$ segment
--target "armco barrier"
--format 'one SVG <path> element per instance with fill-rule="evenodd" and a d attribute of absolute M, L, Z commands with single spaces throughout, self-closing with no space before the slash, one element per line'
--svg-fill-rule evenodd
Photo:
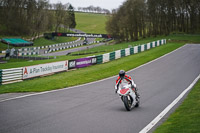
<path fill-rule="evenodd" d="M 45 54 L 48 53 L 57 51 L 66 49 L 70 48 L 79 47 L 77 46 L 82 46 L 84 44 L 82 43 L 78 44 L 77 44 L 65 46 L 58 48 L 53 48 L 49 51 L 45 51 Z M 90 42 L 89 44 L 98 43 L 100 41 L 92 41 L 94 42 Z"/>
<path fill-rule="evenodd" d="M 19 53 L 19 56 L 23 56 L 26 55 L 24 56 L 29 55 L 35 55 L 39 54 L 39 50 L 41 49 L 48 48 L 54 48 L 54 50 L 52 51 L 63 50 L 65 48 L 69 48 L 67 46 L 70 44 L 80 41 L 81 38 L 80 38 L 76 40 L 71 42 L 62 43 L 50 45 L 37 47 L 25 48 L 18 49 Z M 64 46 L 62 47 L 63 48 L 57 49 L 53 47 L 58 47 L 59 46 Z M 47 53 L 50 51 L 45 51 L 45 53 Z M 76 45 L 72 46 L 75 47 L 75 46 Z"/>
<path fill-rule="evenodd" d="M 106 54 L 89 57 L 78 59 L 68 61 L 60 62 L 61 63 L 60 65 L 57 63 L 56 62 L 52 63 L 47 63 L 47 64 L 55 65 L 51 67 L 55 67 L 55 69 L 60 68 L 62 69 L 58 71 L 66 71 L 67 69 L 64 69 L 60 67 L 63 66 L 67 67 L 68 64 L 68 69 L 70 69 L 86 67 L 92 65 L 105 63 L 113 60 L 118 59 L 122 57 L 127 56 L 141 52 L 160 45 L 166 44 L 166 39 L 162 40 L 156 41 L 149 43 L 133 47 L 115 51 L 110 53 L 106 53 Z M 17 82 L 21 81 L 24 79 L 23 70 L 23 68 L 25 72 L 26 67 L 21 68 L 5 69 L 0 70 L 0 84 L 5 84 Z M 45 64 L 41 64 L 39 67 L 38 65 L 34 66 L 30 66 L 30 69 L 35 70 L 36 70 L 36 66 L 38 67 L 37 69 L 41 69 L 41 67 L 44 67 L 43 71 L 44 70 L 49 70 L 50 66 L 45 66 L 46 67 L 42 66 Z M 34 75 L 31 77 L 30 78 L 34 77 Z M 27 70 L 29 69 L 27 66 Z M 58 65 L 57 67 L 54 66 Z M 57 70 L 54 71 L 57 72 Z"/>
<path fill-rule="evenodd" d="M 1 76 L 0 80 L 1 84 L 7 84 L 11 83 L 18 82 L 22 81 L 22 77 L 23 71 L 22 73 L 22 68 L 15 68 L 11 69 L 2 69 L 1 72 L 0 76 L 1 74 L 0 78 Z"/>
<path fill-rule="evenodd" d="M 116 52 L 107 53 L 105 54 L 96 56 L 97 58 L 97 64 L 99 64 L 103 63 L 108 62 L 108 55 L 109 53 L 109 61 L 110 61 L 121 58 L 122 57 L 127 56 L 138 53 L 148 50 L 154 47 L 162 45 L 166 43 L 166 39 L 162 39 L 164 40 L 160 40 L 145 44 L 136 46 L 134 47 L 124 49 L 115 51 Z"/>
<path fill-rule="evenodd" d="M 62 50 L 69 49 L 67 48 L 72 48 L 84 45 L 82 44 L 73 44 L 75 45 L 70 45 L 58 48 L 49 49 L 51 50 L 49 51 L 45 51 L 45 54 L 48 53 L 57 51 Z"/>

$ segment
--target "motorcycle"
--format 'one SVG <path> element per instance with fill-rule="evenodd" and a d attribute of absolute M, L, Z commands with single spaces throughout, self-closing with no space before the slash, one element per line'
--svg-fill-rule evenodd
<path fill-rule="evenodd" d="M 131 84 L 123 84 L 125 85 L 120 85 L 118 90 L 117 91 L 117 92 L 121 98 L 122 102 L 123 102 L 125 107 L 127 111 L 129 111 L 133 108 L 135 107 L 139 107 L 140 102 L 140 98 L 138 97 L 136 97 L 135 90 L 133 90 Z"/>

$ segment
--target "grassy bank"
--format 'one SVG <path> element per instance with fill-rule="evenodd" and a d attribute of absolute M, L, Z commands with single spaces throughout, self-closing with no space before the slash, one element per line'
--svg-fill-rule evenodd
<path fill-rule="evenodd" d="M 106 17 L 105 15 L 101 14 L 84 13 L 83 13 L 77 12 L 75 14 L 77 26 L 76 25 L 76 29 L 78 29 L 87 33 L 97 33 L 101 34 L 106 33 L 105 27 Z"/>
<path fill-rule="evenodd" d="M 172 51 L 184 45 L 184 43 L 169 43 L 166 45 L 160 46 L 144 52 L 126 57 L 103 64 L 99 65 L 92 66 L 74 71 L 65 72 L 46 77 L 40 78 L 36 78 L 31 80 L 27 80 L 19 83 L 16 83 L 5 85 L 0 86 L 0 93 L 19 92 L 37 92 L 50 90 L 63 88 L 66 87 L 73 86 L 98 80 L 115 75 L 117 74 L 120 69 L 129 70 L 139 66 Z M 123 64 L 126 64 L 128 63 L 130 64 L 126 66 Z"/>
<path fill-rule="evenodd" d="M 166 122 L 164 122 L 161 126 L 156 129 L 154 133 L 199 133 L 200 131 L 200 125 L 199 127 L 200 119 L 200 83 L 200 79 L 184 101 L 174 113 L 168 118 Z"/>

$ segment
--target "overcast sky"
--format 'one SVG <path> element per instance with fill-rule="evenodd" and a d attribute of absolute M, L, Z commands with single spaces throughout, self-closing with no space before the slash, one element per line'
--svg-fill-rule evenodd
<path fill-rule="evenodd" d="M 79 7 L 87 7 L 91 5 L 96 6 L 94 7 L 98 6 L 102 8 L 109 9 L 111 11 L 113 9 L 115 9 L 119 7 L 125 0 L 49 0 L 51 4 L 52 3 L 56 3 L 61 2 L 62 4 L 71 3 L 73 7 L 77 8 L 76 9 Z"/>

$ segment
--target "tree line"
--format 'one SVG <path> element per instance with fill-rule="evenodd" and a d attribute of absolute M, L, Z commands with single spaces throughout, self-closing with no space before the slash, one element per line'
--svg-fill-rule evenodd
<path fill-rule="evenodd" d="M 110 11 L 107 9 L 102 8 L 98 6 L 97 7 L 90 5 L 92 6 L 84 7 L 78 7 L 78 11 L 82 12 L 86 12 L 99 13 L 110 14 Z"/>
<path fill-rule="evenodd" d="M 109 18 L 106 24 L 106 29 L 109 34 L 113 35 L 113 37 L 117 38 L 121 41 L 129 41 L 138 40 L 139 37 L 143 37 L 143 38 L 151 36 L 164 35 L 168 35 L 173 32 L 195 33 L 200 32 L 200 0 L 127 0 L 117 9 L 112 11 L 112 15 Z"/>
<path fill-rule="evenodd" d="M 60 28 L 75 28 L 76 25 L 75 18 L 74 10 L 71 4 L 67 4 L 63 5 L 62 3 L 50 4 L 48 0 L 0 0 L 0 34 L 7 35 L 16 35 L 18 36 L 23 35 L 30 36 L 34 37 L 39 35 L 44 32 L 49 31 L 53 31 L 58 32 Z"/>

